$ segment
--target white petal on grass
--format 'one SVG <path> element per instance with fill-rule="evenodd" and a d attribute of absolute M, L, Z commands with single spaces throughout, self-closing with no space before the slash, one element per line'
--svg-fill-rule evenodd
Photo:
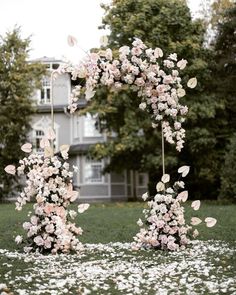
<path fill-rule="evenodd" d="M 191 220 L 191 224 L 195 226 L 195 225 L 199 225 L 202 221 L 200 218 L 196 217 L 192 217 Z"/>
<path fill-rule="evenodd" d="M 195 77 L 190 79 L 189 79 L 187 83 L 187 85 L 188 87 L 193 89 L 194 88 L 197 86 L 197 78 Z"/>
<path fill-rule="evenodd" d="M 74 36 L 70 35 L 68 35 L 67 40 L 68 45 L 72 47 L 73 47 L 77 44 L 77 40 Z"/>
<path fill-rule="evenodd" d="M 157 192 L 165 190 L 165 186 L 163 182 L 162 183 L 161 181 L 157 183 L 156 188 Z"/>
<path fill-rule="evenodd" d="M 104 47 L 106 47 L 108 44 L 108 37 L 106 36 L 102 36 L 100 39 L 100 45 Z"/>
<path fill-rule="evenodd" d="M 218 222 L 217 221 L 216 219 L 211 217 L 206 217 L 208 218 L 205 218 L 206 225 L 207 227 L 211 227 L 216 226 L 214 225 Z"/>
<path fill-rule="evenodd" d="M 190 166 L 182 166 L 178 169 L 178 173 L 182 174 L 182 177 L 188 176 L 186 175 L 188 174 L 190 170 Z"/>
<path fill-rule="evenodd" d="M 21 146 L 21 150 L 27 153 L 31 153 L 32 151 L 32 144 L 30 143 L 25 143 L 25 144 Z"/>
<path fill-rule="evenodd" d="M 15 239 L 15 242 L 18 244 L 22 243 L 23 240 L 22 236 L 18 235 L 17 235 Z"/>
<path fill-rule="evenodd" d="M 193 232 L 193 238 L 196 238 L 199 234 L 199 232 L 196 228 Z"/>
<path fill-rule="evenodd" d="M 16 167 L 13 165 L 9 165 L 4 168 L 5 172 L 9 173 L 7 174 L 15 175 L 16 171 Z"/>
<path fill-rule="evenodd" d="M 87 100 L 91 99 L 94 95 L 95 95 L 96 91 L 89 89 L 88 88 L 85 92 L 86 101 Z"/>
<path fill-rule="evenodd" d="M 195 210 L 199 210 L 201 204 L 200 200 L 197 200 L 192 202 L 191 207 Z"/>
<path fill-rule="evenodd" d="M 137 220 L 137 225 L 141 227 L 143 224 L 142 220 L 139 218 L 138 222 Z"/>
<path fill-rule="evenodd" d="M 186 202 L 188 198 L 188 191 L 182 191 L 182 192 L 178 194 L 177 199 L 183 202 Z"/>
<path fill-rule="evenodd" d="M 86 204 L 82 204 L 78 205 L 78 212 L 81 213 L 85 212 L 90 206 L 90 204 L 84 203 Z"/>
<path fill-rule="evenodd" d="M 178 88 L 177 93 L 178 97 L 184 97 L 186 94 L 185 90 L 182 88 Z"/>
<path fill-rule="evenodd" d="M 168 174 L 164 174 L 161 179 L 162 182 L 164 183 L 168 183 L 170 180 L 170 175 Z"/>

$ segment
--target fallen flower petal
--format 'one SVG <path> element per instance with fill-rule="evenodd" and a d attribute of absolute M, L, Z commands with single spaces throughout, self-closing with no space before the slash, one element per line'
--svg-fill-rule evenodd
<path fill-rule="evenodd" d="M 32 144 L 30 143 L 25 143 L 25 144 L 21 146 L 21 150 L 27 153 L 31 153 L 32 151 Z"/>
<path fill-rule="evenodd" d="M 9 165 L 4 168 L 5 172 L 9 173 L 7 174 L 15 175 L 16 171 L 16 167 L 13 165 Z"/>
<path fill-rule="evenodd" d="M 182 191 L 182 192 L 178 194 L 177 199 L 183 201 L 181 202 L 186 202 L 188 198 L 188 191 Z"/>
<path fill-rule="evenodd" d="M 191 220 L 191 224 L 195 226 L 195 225 L 199 225 L 202 221 L 200 218 L 196 217 L 192 217 Z"/>
<path fill-rule="evenodd" d="M 74 47 L 77 43 L 77 39 L 73 36 L 72 35 L 68 35 L 67 40 L 67 42 L 70 47 Z"/>
<path fill-rule="evenodd" d="M 164 174 L 161 179 L 162 182 L 164 183 L 168 183 L 170 180 L 170 175 L 168 174 Z"/>
<path fill-rule="evenodd" d="M 192 202 L 191 207 L 195 210 L 199 210 L 201 204 L 200 200 L 197 200 Z"/>
<path fill-rule="evenodd" d="M 206 225 L 207 227 L 211 227 L 216 226 L 214 225 L 218 222 L 217 221 L 216 219 L 211 217 L 206 217 L 208 218 L 205 218 Z"/>
<path fill-rule="evenodd" d="M 90 204 L 81 204 L 79 205 L 78 206 L 78 212 L 81 213 L 85 212 L 90 206 Z"/>
<path fill-rule="evenodd" d="M 199 234 L 199 232 L 196 228 L 193 232 L 193 238 L 196 238 Z"/>
<path fill-rule="evenodd" d="M 196 77 L 189 79 L 188 83 L 187 81 L 187 86 L 190 88 L 195 88 L 197 85 L 197 81 Z"/>
<path fill-rule="evenodd" d="M 178 173 L 182 174 L 182 177 L 184 177 L 188 174 L 190 170 L 190 166 L 183 166 L 178 169 Z"/>
<path fill-rule="evenodd" d="M 157 183 L 156 188 L 157 192 L 162 191 L 166 188 L 165 187 L 164 183 L 160 181 L 160 182 Z"/>

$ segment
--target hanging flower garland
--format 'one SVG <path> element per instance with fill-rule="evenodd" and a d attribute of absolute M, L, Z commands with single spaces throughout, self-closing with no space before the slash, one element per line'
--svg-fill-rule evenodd
<path fill-rule="evenodd" d="M 83 93 L 88 101 L 95 95 L 97 86 L 103 85 L 119 90 L 125 85 L 129 85 L 132 90 L 136 91 L 141 101 L 139 106 L 142 110 L 146 110 L 151 115 L 153 128 L 156 128 L 161 122 L 165 139 L 171 144 L 175 144 L 179 152 L 183 147 L 185 135 L 185 131 L 182 126 L 189 107 L 180 104 L 180 100 L 186 93 L 181 82 L 180 71 L 186 67 L 187 62 L 184 58 L 179 60 L 176 53 L 170 54 L 165 60 L 163 57 L 163 51 L 159 48 L 152 49 L 147 47 L 140 39 L 135 38 L 131 48 L 127 46 L 120 47 L 118 59 L 113 57 L 113 53 L 111 49 L 101 50 L 97 53 L 90 53 L 77 65 L 73 65 L 69 63 L 64 64 L 56 71 L 59 73 L 70 73 L 73 80 L 80 79 L 85 79 L 84 86 L 77 85 L 72 92 L 70 99 L 69 108 L 72 114 L 77 108 L 77 100 Z M 194 88 L 197 84 L 197 78 L 191 78 L 186 85 L 190 88 Z M 70 35 L 67 40 L 70 46 L 76 45 L 76 39 Z M 104 47 L 107 42 L 106 37 L 103 42 Z"/>
<path fill-rule="evenodd" d="M 44 154 L 32 153 L 32 145 L 29 143 L 24 144 L 21 149 L 30 155 L 20 160 L 17 168 L 13 165 L 9 165 L 4 169 L 7 173 L 20 176 L 26 175 L 26 185 L 17 199 L 16 206 L 16 210 L 21 210 L 26 203 L 32 201 L 37 201 L 33 206 L 34 212 L 30 217 L 30 221 L 23 223 L 23 227 L 27 233 L 26 245 L 24 248 L 25 252 L 35 251 L 43 253 L 50 252 L 54 254 L 59 252 L 66 253 L 72 251 L 78 252 L 84 248 L 78 239 L 77 236 L 82 234 L 83 230 L 75 225 L 72 221 L 77 215 L 77 213 L 83 213 L 90 206 L 87 204 L 82 204 L 78 206 L 78 212 L 74 210 L 69 210 L 69 205 L 75 201 L 78 196 L 78 192 L 73 190 L 72 181 L 73 174 L 67 161 L 68 157 L 69 145 L 61 145 L 59 155 L 54 155 L 51 147 L 51 143 L 55 137 L 53 131 L 49 129 L 48 136 L 43 138 L 40 143 L 40 147 L 44 150 Z M 22 236 L 17 236 L 15 240 L 18 244 L 22 242 Z M 74 167 L 75 172 L 78 167 Z"/>
<path fill-rule="evenodd" d="M 196 238 L 199 234 L 198 229 L 193 230 L 193 226 L 199 225 L 202 221 L 199 217 L 192 217 L 191 222 L 191 226 L 186 224 L 184 214 L 185 210 L 183 204 L 188 200 L 188 191 L 184 190 L 185 184 L 182 180 L 175 181 L 172 187 L 169 185 L 170 179 L 170 174 L 164 174 L 156 186 L 157 193 L 152 200 L 147 202 L 149 208 L 143 211 L 145 219 L 145 223 L 140 218 L 137 223 L 140 227 L 140 230 L 134 238 L 134 242 L 132 246 L 135 251 L 141 248 L 151 249 L 149 248 L 175 251 L 180 249 L 183 250 L 190 242 L 191 237 Z M 178 169 L 178 173 L 184 178 L 189 172 L 190 166 L 183 166 Z M 207 217 L 205 221 L 207 227 L 213 227 L 217 222 L 215 218 Z M 193 201 L 191 206 L 193 210 L 199 210 L 200 206 L 200 200 Z M 146 192 L 142 197 L 145 201 L 149 198 L 148 194 Z"/>

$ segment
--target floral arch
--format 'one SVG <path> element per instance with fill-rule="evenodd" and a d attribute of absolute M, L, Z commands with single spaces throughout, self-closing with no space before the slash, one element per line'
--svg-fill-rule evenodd
<path fill-rule="evenodd" d="M 101 50 L 97 53 L 90 53 L 77 65 L 66 63 L 52 74 L 53 79 L 59 74 L 70 73 L 74 80 L 82 80 L 83 84 L 75 86 L 70 98 L 69 108 L 71 113 L 76 111 L 78 98 L 83 94 L 88 101 L 95 95 L 97 86 L 105 85 L 118 91 L 125 85 L 136 91 L 140 99 L 139 107 L 151 116 L 153 129 L 161 125 L 162 135 L 162 146 L 164 147 L 164 139 L 169 143 L 175 145 L 180 152 L 184 145 L 185 131 L 182 126 L 188 111 L 188 107 L 181 104 L 180 100 L 186 93 L 182 84 L 180 73 L 186 66 L 188 62 L 184 59 L 178 59 L 177 54 L 173 53 L 164 58 L 164 52 L 159 48 L 149 48 L 139 39 L 135 38 L 131 48 L 123 45 L 119 50 L 117 58 L 113 57 L 113 51 L 109 48 Z M 72 220 L 76 217 L 77 213 L 81 213 L 88 209 L 89 204 L 82 204 L 78 206 L 78 212 L 69 209 L 69 205 L 77 199 L 79 193 L 73 190 L 72 181 L 73 172 L 69 171 L 68 157 L 69 145 L 60 146 L 60 153 L 54 154 L 55 127 L 53 120 L 53 107 L 52 110 L 52 126 L 39 144 L 45 150 L 43 155 L 33 153 L 19 162 L 19 168 L 9 164 L 5 169 L 9 174 L 26 174 L 27 178 L 26 186 L 17 200 L 16 207 L 19 211 L 25 203 L 33 198 L 36 198 L 35 211 L 29 221 L 22 224 L 27 233 L 28 246 L 24 250 L 56 253 L 61 252 L 80 251 L 83 247 L 76 236 L 82 233 L 82 229 L 76 226 Z M 188 199 L 188 193 L 184 188 L 184 182 L 179 179 L 175 182 L 171 180 L 170 175 L 165 173 L 164 164 L 164 148 L 162 154 L 163 164 L 163 175 L 156 187 L 157 193 L 152 199 L 147 193 L 143 195 L 143 199 L 148 201 L 148 209 L 144 210 L 144 223 L 140 218 L 137 223 L 141 227 L 139 232 L 134 238 L 133 249 L 148 248 L 174 250 L 184 249 L 189 242 L 190 234 L 197 237 L 198 231 L 185 223 L 183 203 Z M 183 166 L 178 169 L 180 176 L 185 177 L 189 171 L 189 166 Z M 187 87 L 194 88 L 197 84 L 197 79 L 194 77 L 188 80 Z M 33 147 L 29 142 L 21 147 L 24 152 L 31 153 Z M 207 226 L 212 227 L 216 222 L 215 218 L 208 217 L 205 220 Z M 201 202 L 197 200 L 191 204 L 193 210 L 198 210 Z M 76 44 L 76 39 L 70 35 L 67 40 L 72 47 Z M 199 218 L 193 217 L 190 223 L 194 226 L 202 222 Z M 107 44 L 107 38 L 103 38 L 103 49 Z M 22 241 L 19 236 L 17 242 Z M 79 168 L 73 167 L 74 171 Z"/>

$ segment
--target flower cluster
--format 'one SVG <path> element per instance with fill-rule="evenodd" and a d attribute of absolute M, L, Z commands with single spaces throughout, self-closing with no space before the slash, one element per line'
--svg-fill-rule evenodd
<path fill-rule="evenodd" d="M 187 61 L 183 59 L 178 59 L 176 52 L 171 54 L 165 59 L 163 57 L 163 51 L 159 48 L 152 49 L 147 47 L 141 40 L 136 38 L 132 44 L 131 48 L 127 46 L 122 46 L 119 50 L 119 58 L 113 58 L 113 53 L 111 49 L 102 50 L 97 53 L 90 53 L 77 66 L 67 63 L 63 65 L 58 69 L 57 73 L 70 73 L 73 79 L 85 79 L 84 85 L 77 85 L 71 93 L 69 109 L 72 113 L 76 110 L 78 97 L 84 93 L 87 100 L 91 98 L 95 95 L 97 85 L 105 85 L 111 88 L 120 89 L 125 85 L 129 85 L 132 90 L 136 91 L 141 101 L 140 108 L 151 114 L 154 129 L 161 121 L 165 139 L 172 144 L 176 144 L 176 148 L 179 152 L 183 147 L 185 135 L 185 131 L 182 127 L 182 124 L 188 111 L 188 107 L 183 105 L 179 101 L 181 97 L 185 96 L 185 91 L 181 83 L 180 71 L 186 67 Z M 194 88 L 197 84 L 196 78 L 191 78 L 188 82 L 187 87 Z"/>
<path fill-rule="evenodd" d="M 30 201 L 36 201 L 33 207 L 35 212 L 30 216 L 30 221 L 23 223 L 23 227 L 27 233 L 27 240 L 28 244 L 25 248 L 25 251 L 31 251 L 35 250 L 41 252 L 49 252 L 54 253 L 61 252 L 66 253 L 72 251 L 79 251 L 83 248 L 77 237 L 83 233 L 82 229 L 76 226 L 71 220 L 75 219 L 77 212 L 82 213 L 88 208 L 89 204 L 83 204 L 78 206 L 78 212 L 74 210 L 69 210 L 68 206 L 78 198 L 78 191 L 73 190 L 72 181 L 73 173 L 69 169 L 69 163 L 67 163 L 69 146 L 63 145 L 60 149 L 60 155 L 54 155 L 50 146 L 48 138 L 43 138 L 40 144 L 44 149 L 44 154 L 33 153 L 19 161 L 18 169 L 12 165 L 8 165 L 4 170 L 11 174 L 26 175 L 26 185 L 17 199 L 16 206 L 16 210 L 21 210 L 23 205 Z M 22 146 L 22 150 L 31 154 L 32 145 L 28 143 Z M 17 236 L 15 241 L 20 244 L 22 237 Z"/>
<path fill-rule="evenodd" d="M 146 222 L 146 227 L 140 218 L 137 223 L 141 227 L 139 233 L 134 238 L 135 242 L 133 245 L 133 249 L 148 248 L 152 248 L 175 251 L 181 249 L 185 249 L 190 241 L 190 234 L 195 238 L 199 234 L 197 229 L 193 230 L 192 226 L 187 225 L 185 221 L 183 204 L 188 199 L 188 191 L 185 190 L 179 193 L 179 190 L 184 189 L 185 183 L 180 179 L 174 183 L 172 187 L 168 185 L 170 179 L 170 175 L 164 174 L 160 182 L 158 182 L 156 187 L 157 193 L 154 198 L 154 199 L 147 202 L 149 209 L 144 209 L 144 213 Z M 189 173 L 189 166 L 183 166 L 177 170 L 184 178 Z M 216 224 L 216 219 L 209 217 L 205 218 L 206 226 L 211 227 Z M 192 202 L 191 207 L 195 210 L 199 210 L 201 201 L 197 200 Z M 202 221 L 197 217 L 193 217 L 191 220 L 191 225 L 199 225 Z M 148 195 L 146 192 L 143 196 L 144 201 L 148 199 Z"/>

